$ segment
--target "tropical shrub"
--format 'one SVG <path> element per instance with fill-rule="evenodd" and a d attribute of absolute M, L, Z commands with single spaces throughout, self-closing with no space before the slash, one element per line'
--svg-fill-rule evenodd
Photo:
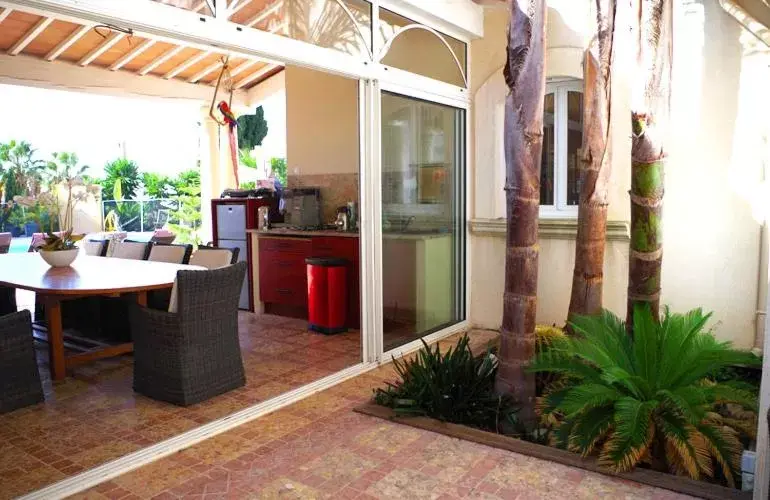
<path fill-rule="evenodd" d="M 140 185 L 140 176 L 137 164 L 129 159 L 121 158 L 106 164 L 104 168 L 105 176 L 102 187 L 103 198 L 106 200 L 115 200 L 130 199 L 134 198 Z"/>
<path fill-rule="evenodd" d="M 407 415 L 423 415 L 449 422 L 468 425 L 498 432 L 515 421 L 516 406 L 509 396 L 495 394 L 494 383 L 497 372 L 497 360 L 488 350 L 485 355 L 477 357 L 471 352 L 468 336 L 463 336 L 454 348 L 450 347 L 444 355 L 437 344 L 433 349 L 423 341 L 423 347 L 412 360 L 392 360 L 399 376 L 399 380 L 375 391 L 375 400 L 378 404 L 393 408 L 396 413 Z"/>
<path fill-rule="evenodd" d="M 271 170 L 275 176 L 280 181 L 283 186 L 287 186 L 287 163 L 285 158 L 271 158 L 270 161 L 271 166 Z"/>
<path fill-rule="evenodd" d="M 33 196 L 39 194 L 41 171 L 45 166 L 45 162 L 37 157 L 37 150 L 25 141 L 12 140 L 7 143 L 0 143 L 0 187 L 4 201 L 11 201 L 16 195 Z"/>
<path fill-rule="evenodd" d="M 173 180 L 173 183 L 178 192 L 181 193 L 184 188 L 196 187 L 200 186 L 200 169 L 190 169 L 180 173 L 177 178 Z"/>
<path fill-rule="evenodd" d="M 180 188 L 180 194 L 178 197 L 178 209 L 172 213 L 172 219 L 176 222 L 168 224 L 169 229 L 177 235 L 176 242 L 193 244 L 197 245 L 201 243 L 200 237 L 198 233 L 201 225 L 201 190 L 199 185 Z"/>
<path fill-rule="evenodd" d="M 734 485 L 742 450 L 737 431 L 717 410 L 720 405 L 732 404 L 756 413 L 757 401 L 753 394 L 734 384 L 709 380 L 708 375 L 721 367 L 756 364 L 757 357 L 732 348 L 730 342 L 719 342 L 705 327 L 710 315 L 696 309 L 684 314 L 674 314 L 666 310 L 661 322 L 656 322 L 646 306 L 638 306 L 634 315 L 634 337 L 629 336 L 623 321 L 606 309 L 600 316 L 576 318 L 572 324 L 575 335 L 554 340 L 548 350 L 537 354 L 530 366 L 532 371 L 561 374 L 563 379 L 540 399 L 539 410 L 545 415 L 557 415 L 561 423 L 556 431 L 556 438 L 561 445 L 584 456 L 598 453 L 599 463 L 615 471 L 627 471 L 643 462 L 655 469 L 688 476 L 695 479 L 722 475 L 728 484 Z"/>
<path fill-rule="evenodd" d="M 240 147 L 250 151 L 253 147 L 261 145 L 264 138 L 268 132 L 268 124 L 264 117 L 264 107 L 258 106 L 253 115 L 241 115 L 237 120 L 237 125 L 236 130 L 238 134 L 238 143 Z"/>
<path fill-rule="evenodd" d="M 173 181 L 167 176 L 150 172 L 143 172 L 141 175 L 142 183 L 145 194 L 152 199 L 160 199 L 165 198 L 171 195 L 176 194 L 176 190 Z"/>

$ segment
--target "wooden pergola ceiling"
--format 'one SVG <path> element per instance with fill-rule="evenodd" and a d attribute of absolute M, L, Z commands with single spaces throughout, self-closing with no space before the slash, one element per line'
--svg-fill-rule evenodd
<path fill-rule="evenodd" d="M 139 75 L 152 75 L 170 80 L 174 79 L 193 84 L 215 85 L 227 53 L 216 49 L 205 50 L 125 32 L 116 27 L 90 24 L 80 24 L 50 16 L 40 15 L 6 7 L 0 13 L 0 51 L 14 56 L 23 55 L 40 58 L 50 62 L 75 64 L 83 67 L 94 66 L 115 71 L 126 71 Z M 287 35 L 288 28 L 284 15 L 283 0 L 242 0 L 230 3 L 229 21 L 282 35 Z M 230 56 L 230 72 L 236 89 L 249 89 L 282 69 L 279 65 L 258 59 L 241 56 Z M 161 3 L 211 16 L 208 0 L 154 0 Z"/>

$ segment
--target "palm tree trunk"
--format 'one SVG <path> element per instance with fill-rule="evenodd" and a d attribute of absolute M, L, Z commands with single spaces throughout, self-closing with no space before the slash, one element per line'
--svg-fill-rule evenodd
<path fill-rule="evenodd" d="M 575 260 L 571 296 L 568 315 L 570 319 L 577 315 L 595 315 L 601 312 L 602 306 L 604 253 L 605 249 L 609 182 L 611 169 L 611 131 L 610 127 L 611 105 L 611 66 L 614 50 L 614 35 L 616 8 L 616 0 L 596 0 L 597 18 L 597 34 L 586 51 L 584 59 L 584 95 L 582 151 L 582 164 Z"/>
<path fill-rule="evenodd" d="M 505 133 L 507 228 L 504 303 L 500 355 L 500 366 L 496 383 L 499 391 L 512 394 L 522 405 L 520 416 L 524 423 L 532 425 L 534 418 L 535 378 L 524 370 L 534 353 L 535 339 L 534 335 L 537 295 L 538 251 L 538 225 L 545 80 L 544 76 L 545 0 L 513 0 L 511 6 L 506 65 L 503 73 L 510 91 L 506 99 L 505 116 Z"/>
<path fill-rule="evenodd" d="M 637 304 L 648 305 L 654 317 L 658 318 L 661 283 L 662 247 L 662 207 L 664 188 L 664 167 L 668 155 L 664 144 L 670 111 L 672 48 L 672 21 L 673 13 L 672 0 L 643 0 L 636 10 L 637 20 L 637 64 L 638 74 L 632 83 L 632 117 L 631 188 L 631 238 L 629 259 L 627 323 L 630 329 L 633 324 L 633 311 Z"/>

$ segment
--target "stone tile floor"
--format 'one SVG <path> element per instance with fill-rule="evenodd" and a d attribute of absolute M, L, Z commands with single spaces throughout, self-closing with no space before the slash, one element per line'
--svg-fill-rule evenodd
<path fill-rule="evenodd" d="M 76 495 L 74 499 L 194 498 L 199 499 L 249 498 L 272 499 L 373 499 L 542 499 L 686 499 L 682 495 L 452 438 L 354 413 L 351 409 L 369 399 L 373 389 L 394 378 L 393 365 L 385 365 L 290 406 Z M 475 345 L 483 345 L 494 335 L 487 332 L 472 332 Z"/>
<path fill-rule="evenodd" d="M 132 388 L 132 357 L 126 356 L 100 361 L 77 368 L 64 382 L 52 384 L 48 370 L 47 351 L 42 347 L 38 352 L 46 402 L 0 416 L 0 499 L 11 498 L 39 488 L 245 408 L 361 362 L 360 334 L 356 330 L 343 335 L 325 336 L 306 332 L 306 321 L 241 313 L 240 318 L 240 339 L 247 379 L 247 386 L 202 403 L 184 409 L 135 394 Z"/>

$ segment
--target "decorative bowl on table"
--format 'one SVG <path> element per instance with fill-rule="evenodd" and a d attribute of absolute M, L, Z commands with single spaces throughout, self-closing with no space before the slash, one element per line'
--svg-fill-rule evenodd
<path fill-rule="evenodd" d="M 76 242 L 82 239 L 84 235 L 72 235 L 72 228 L 65 232 L 48 232 L 42 244 L 37 249 L 44 261 L 53 267 L 65 267 L 70 266 L 77 256 L 80 249 L 76 246 Z"/>
<path fill-rule="evenodd" d="M 78 247 L 73 249 L 63 250 L 38 250 L 38 253 L 41 255 L 42 259 L 52 267 L 69 267 L 78 255 L 79 251 Z"/>

